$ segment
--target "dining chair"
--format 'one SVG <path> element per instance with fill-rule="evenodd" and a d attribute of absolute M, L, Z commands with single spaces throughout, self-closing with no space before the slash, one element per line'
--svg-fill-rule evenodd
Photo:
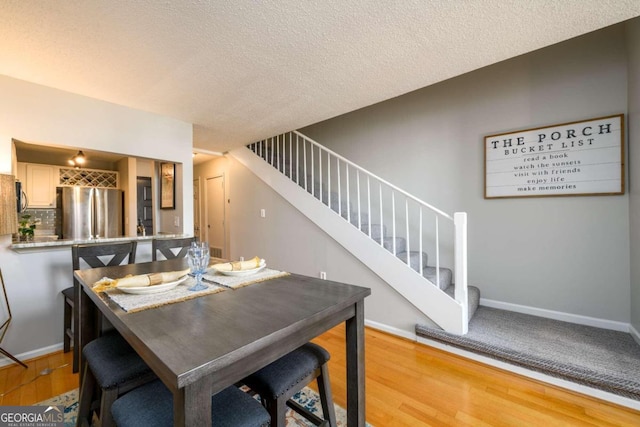
<path fill-rule="evenodd" d="M 152 241 L 152 260 L 156 262 L 158 253 L 159 252 L 163 255 L 165 259 L 181 258 L 186 256 L 191 243 L 195 241 L 195 236 L 190 238 L 182 238 L 160 239 L 154 238 Z M 177 253 L 173 250 L 180 249 Z"/>
<path fill-rule="evenodd" d="M 132 390 L 157 378 L 155 374 L 119 333 L 113 330 L 88 343 L 83 349 L 83 354 L 86 361 L 80 392 L 77 417 L 78 421 L 77 425 L 84 425 L 91 426 L 94 411 L 101 427 L 115 426 L 111 414 L 111 408 L 115 400 L 120 396 Z"/>
<path fill-rule="evenodd" d="M 260 395 L 261 401 L 270 414 L 272 427 L 284 427 L 287 406 L 297 412 L 316 426 L 325 425 L 336 427 L 335 409 L 333 404 L 327 364 L 331 355 L 322 347 L 313 343 L 307 343 L 240 381 L 254 392 Z M 316 378 L 322 407 L 323 419 L 317 416 L 290 398 Z"/>
<path fill-rule="evenodd" d="M 137 241 L 126 242 L 80 245 L 72 245 L 72 269 L 76 270 L 87 265 L 91 268 L 119 265 L 126 261 L 129 265 L 135 263 L 135 258 L 137 245 Z M 78 317 L 80 290 L 79 284 L 74 277 L 72 287 L 65 288 L 62 292 L 64 303 L 64 336 L 63 344 L 64 352 L 71 351 L 71 341 L 73 341 L 73 373 L 79 372 L 81 359 L 81 351 L 76 344 L 79 340 L 80 322 Z"/>
<path fill-rule="evenodd" d="M 111 408 L 113 419 L 118 427 L 143 427 L 152 426 L 156 427 L 173 426 L 173 395 L 159 379 L 132 390 L 115 401 Z M 230 386 L 211 397 L 211 409 L 212 425 L 219 427 L 265 427 L 269 425 L 270 419 L 268 412 L 264 409 L 256 399 L 234 386 Z"/>

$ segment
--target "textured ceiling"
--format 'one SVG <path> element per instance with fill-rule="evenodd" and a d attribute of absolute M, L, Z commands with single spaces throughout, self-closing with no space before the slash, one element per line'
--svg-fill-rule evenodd
<path fill-rule="evenodd" d="M 0 13 L 0 74 L 175 118 L 194 124 L 194 146 L 207 150 L 219 151 L 349 112 L 470 71 L 640 15 L 640 0 L 327 0 L 317 1 L 293 0 L 265 1 L 249 0 L 173 1 L 143 0 L 1 0 Z"/>

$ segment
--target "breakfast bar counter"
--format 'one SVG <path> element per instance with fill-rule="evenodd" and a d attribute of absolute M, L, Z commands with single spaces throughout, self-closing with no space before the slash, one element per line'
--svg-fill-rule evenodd
<path fill-rule="evenodd" d="M 126 236 L 110 238 L 87 239 L 77 240 L 62 239 L 58 240 L 54 240 L 47 238 L 40 239 L 37 237 L 32 241 L 17 241 L 12 243 L 9 248 L 17 253 L 28 251 L 30 252 L 63 248 L 67 248 L 75 244 L 87 244 L 110 243 L 136 240 L 140 242 L 150 241 L 156 238 L 175 238 L 192 237 L 184 234 L 155 234 L 157 235 L 139 236 Z"/>

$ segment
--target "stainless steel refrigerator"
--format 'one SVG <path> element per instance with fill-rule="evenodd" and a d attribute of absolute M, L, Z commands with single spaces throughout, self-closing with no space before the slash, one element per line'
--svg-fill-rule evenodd
<path fill-rule="evenodd" d="M 122 191 L 115 189 L 78 187 L 60 187 L 58 189 L 62 220 L 62 239 L 80 240 L 96 238 L 122 237 L 122 219 L 123 215 L 122 202 Z"/>

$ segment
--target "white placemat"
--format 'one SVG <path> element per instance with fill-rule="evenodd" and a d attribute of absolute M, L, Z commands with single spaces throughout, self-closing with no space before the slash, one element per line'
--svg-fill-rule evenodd
<path fill-rule="evenodd" d="M 174 288 L 161 293 L 140 295 L 124 293 L 116 288 L 104 291 L 107 296 L 127 312 L 134 312 L 191 299 L 206 295 L 224 291 L 226 288 L 210 283 L 203 283 L 208 288 L 200 291 L 190 291 L 189 288 L 195 284 L 195 278 L 189 277 L 185 281 Z"/>
<path fill-rule="evenodd" d="M 272 279 L 289 275 L 291 273 L 265 268 L 262 270 L 253 274 L 245 276 L 227 276 L 217 272 L 216 270 L 210 269 L 207 272 L 203 277 L 208 283 L 213 282 L 222 286 L 235 289 Z"/>

